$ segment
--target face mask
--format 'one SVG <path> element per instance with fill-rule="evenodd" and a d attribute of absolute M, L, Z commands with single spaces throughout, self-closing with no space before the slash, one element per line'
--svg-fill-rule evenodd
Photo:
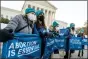
<path fill-rule="evenodd" d="M 75 29 L 73 26 L 72 28 L 73 32 Z"/>
<path fill-rule="evenodd" d="M 39 16 L 38 19 L 39 20 L 41 21 L 44 20 L 44 16 L 42 15 L 43 16 Z"/>
<path fill-rule="evenodd" d="M 56 27 L 56 30 L 59 31 L 59 27 Z"/>
<path fill-rule="evenodd" d="M 39 24 L 42 24 L 42 21 L 39 21 Z"/>
<path fill-rule="evenodd" d="M 36 15 L 30 13 L 27 15 L 29 20 L 34 21 L 36 21 Z"/>

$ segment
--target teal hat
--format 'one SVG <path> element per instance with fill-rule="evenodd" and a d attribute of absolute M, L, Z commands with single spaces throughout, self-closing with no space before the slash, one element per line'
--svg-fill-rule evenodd
<path fill-rule="evenodd" d="M 28 8 L 25 10 L 25 14 L 27 14 L 31 12 L 34 12 L 35 14 L 35 10 L 32 8 Z"/>
<path fill-rule="evenodd" d="M 56 21 L 54 21 L 52 25 L 54 27 L 58 26 L 60 24 Z"/>
<path fill-rule="evenodd" d="M 75 27 L 75 25 L 76 24 L 72 23 L 70 24 L 70 28 Z"/>
<path fill-rule="evenodd" d="M 83 33 L 84 31 L 83 27 L 81 30 L 80 28 L 80 33 Z"/>
<path fill-rule="evenodd" d="M 36 13 L 37 17 L 38 16 L 43 13 L 45 13 L 41 10 L 38 10 Z"/>

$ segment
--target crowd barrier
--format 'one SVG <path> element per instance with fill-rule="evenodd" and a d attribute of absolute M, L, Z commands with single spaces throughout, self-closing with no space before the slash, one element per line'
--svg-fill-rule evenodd
<path fill-rule="evenodd" d="M 41 39 L 38 35 L 34 34 L 28 34 L 19 33 L 15 34 L 15 35 L 13 40 L 6 41 L 8 42 L 3 43 L 2 54 L 2 58 L 25 58 L 28 59 L 26 58 L 31 59 L 37 59 L 38 58 L 39 59 L 41 54 Z M 53 37 L 46 37 L 45 40 L 46 41 L 44 54 L 43 57 L 44 58 L 49 58 L 50 55 L 54 50 L 59 49 L 65 49 L 66 48 L 65 44 L 66 46 L 66 41 L 64 35 L 63 37 L 63 32 L 62 34 L 59 38 L 59 36 Z M 88 41 L 87 40 L 88 38 L 81 39 L 83 38 L 79 37 L 71 37 L 70 42 L 69 40 L 69 45 L 70 49 L 79 50 L 83 49 L 82 48 L 82 45 L 88 45 Z"/>

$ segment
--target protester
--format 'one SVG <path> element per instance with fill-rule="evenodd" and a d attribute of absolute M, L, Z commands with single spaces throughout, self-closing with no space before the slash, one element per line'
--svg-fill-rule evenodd
<path fill-rule="evenodd" d="M 50 25 L 49 32 L 53 33 L 52 34 L 52 37 L 59 36 L 59 23 L 56 21 L 54 21 L 51 26 Z M 57 48 L 54 52 L 55 54 L 59 54 L 59 52 Z M 48 59 L 51 59 L 51 55 L 50 58 Z"/>
<path fill-rule="evenodd" d="M 59 36 L 59 23 L 56 21 L 54 21 L 52 27 L 53 27 L 52 31 L 54 36 Z M 55 54 L 59 54 L 59 53 L 58 49 L 54 51 Z"/>
<path fill-rule="evenodd" d="M 35 25 L 34 25 L 35 27 L 34 27 L 34 33 L 36 33 L 39 34 L 42 40 L 41 40 L 41 59 L 44 53 L 44 50 L 45 50 L 45 39 L 44 39 L 46 35 L 47 31 L 46 31 L 46 26 L 45 25 L 44 19 L 46 19 L 44 18 L 44 12 L 40 10 L 39 10 L 36 12 L 36 15 L 37 15 L 37 21 L 35 22 Z M 37 28 L 37 31 L 36 31 Z M 37 32 L 38 31 L 38 32 Z"/>
<path fill-rule="evenodd" d="M 32 31 L 33 25 L 36 20 L 35 10 L 31 8 L 27 8 L 25 11 L 25 15 L 19 14 L 21 15 L 17 15 L 13 18 L 11 20 L 8 24 L 4 29 L 0 30 L 0 40 L 3 42 L 5 42 L 13 38 L 14 37 L 13 33 L 19 33 L 17 32 L 21 33 L 25 33 L 32 34 Z"/>
<path fill-rule="evenodd" d="M 69 57 L 71 57 L 71 53 L 74 53 L 74 50 L 70 50 L 69 49 L 69 39 L 73 36 L 74 36 L 76 32 L 75 31 L 75 25 L 76 24 L 72 23 L 71 22 L 70 27 L 67 27 L 68 31 L 68 34 L 64 35 L 67 36 L 66 41 L 66 50 L 65 48 L 66 55 L 63 57 L 67 59 Z M 70 51 L 70 55 L 69 52 L 69 50 Z"/>
<path fill-rule="evenodd" d="M 82 37 L 82 40 L 85 36 L 84 35 L 84 29 L 82 29 L 84 28 L 80 29 L 79 34 L 78 33 L 77 37 Z M 81 50 L 79 50 L 78 55 L 78 57 L 83 56 L 83 53 L 84 45 L 82 45 L 82 53 L 81 55 Z"/>
<path fill-rule="evenodd" d="M 51 33 L 52 31 L 54 36 L 59 35 L 59 23 L 56 21 L 55 20 L 51 26 L 50 31 Z"/>

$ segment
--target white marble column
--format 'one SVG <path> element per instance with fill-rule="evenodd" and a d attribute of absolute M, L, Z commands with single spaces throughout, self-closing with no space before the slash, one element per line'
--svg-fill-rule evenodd
<path fill-rule="evenodd" d="M 49 17 L 49 27 L 51 24 L 52 18 L 52 14 L 50 10 Z"/>
<path fill-rule="evenodd" d="M 54 13 L 52 11 L 52 18 L 54 21 Z"/>
<path fill-rule="evenodd" d="M 50 24 L 51 26 L 54 19 L 53 18 L 53 12 L 51 12 L 50 15 Z"/>
<path fill-rule="evenodd" d="M 39 10 L 39 7 L 36 7 L 36 10 Z"/>
<path fill-rule="evenodd" d="M 37 7 L 35 5 L 35 11 L 37 11 Z"/>
<path fill-rule="evenodd" d="M 45 10 L 45 20 L 46 28 L 48 25 L 48 12 L 49 11 Z"/>
<path fill-rule="evenodd" d="M 53 18 L 55 19 L 55 11 L 53 14 Z"/>
<path fill-rule="evenodd" d="M 54 12 L 52 12 L 52 23 L 55 19 L 54 16 Z"/>
<path fill-rule="evenodd" d="M 48 28 L 50 24 L 50 10 L 48 13 L 48 23 L 47 21 L 48 24 Z"/>

